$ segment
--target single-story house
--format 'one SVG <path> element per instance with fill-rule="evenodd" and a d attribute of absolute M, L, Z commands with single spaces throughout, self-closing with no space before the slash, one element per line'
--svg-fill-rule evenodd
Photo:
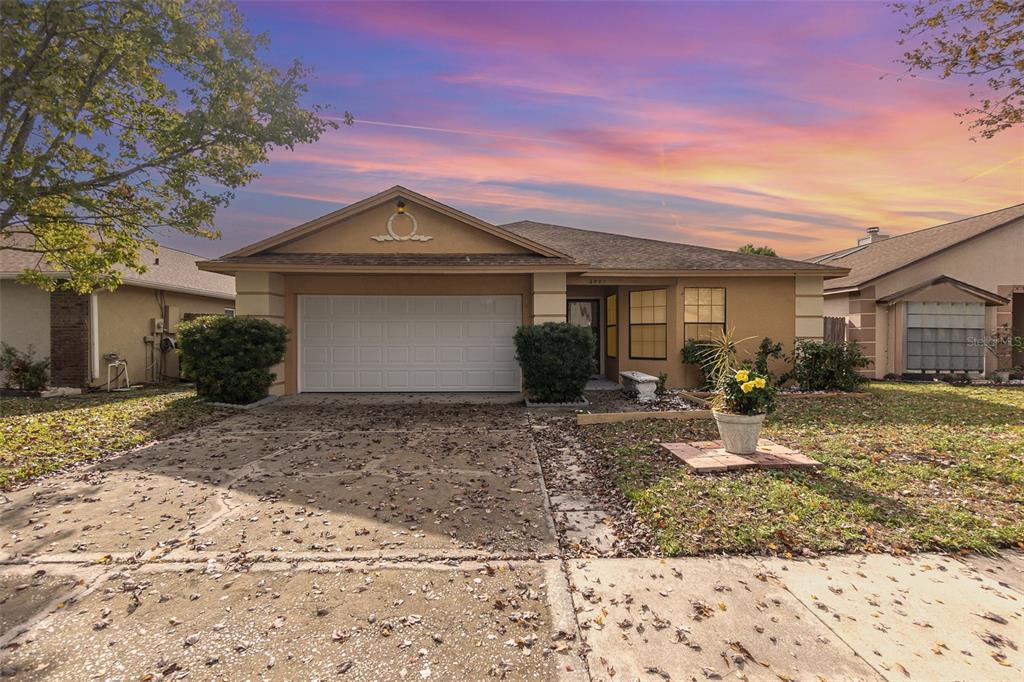
<path fill-rule="evenodd" d="M 814 258 L 811 262 L 849 268 L 849 275 L 825 281 L 825 315 L 845 319 L 845 338 L 859 342 L 872 363 L 864 372 L 875 378 L 896 374 L 971 372 L 982 373 L 1024 365 L 1024 353 L 1011 353 L 1009 346 L 991 344 L 998 331 L 1024 337 L 1024 203 L 974 217 L 891 237 L 872 227 L 855 246 Z"/>
<path fill-rule="evenodd" d="M 513 348 L 513 332 L 522 324 L 565 321 L 591 326 L 598 341 L 596 363 L 600 373 L 616 381 L 620 371 L 637 370 L 655 375 L 666 373 L 669 386 L 693 385 L 696 371 L 682 366 L 679 352 L 687 338 L 703 338 L 730 328 L 740 337 L 769 337 L 790 347 L 795 338 L 822 338 L 823 280 L 848 274 L 845 268 L 526 221 L 497 226 L 397 185 L 388 190 L 214 260 L 198 263 L 202 270 L 235 275 L 237 313 L 283 323 L 290 331 L 289 346 L 272 391 L 278 394 L 337 391 L 520 391 L 521 379 Z"/>
<path fill-rule="evenodd" d="M 178 359 L 172 345 L 178 322 L 197 314 L 234 314 L 234 281 L 232 277 L 199 270 L 196 266 L 199 256 L 161 246 L 157 252 L 143 251 L 142 260 L 147 269 L 144 273 L 124 271 L 124 284 L 113 291 L 101 290 L 83 296 L 59 289 L 51 293 L 15 280 L 19 275 L 39 262 L 40 255 L 2 247 L 11 242 L 0 242 L 0 340 L 25 353 L 31 345 L 37 358 L 50 358 L 50 386 L 84 388 L 106 385 L 108 365 L 118 360 L 127 362 L 127 375 L 133 384 L 178 378 Z M 59 278 L 61 273 L 49 272 Z"/>

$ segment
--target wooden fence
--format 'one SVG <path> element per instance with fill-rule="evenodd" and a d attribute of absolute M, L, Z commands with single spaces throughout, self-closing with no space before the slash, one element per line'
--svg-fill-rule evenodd
<path fill-rule="evenodd" d="M 846 319 L 843 317 L 823 316 L 824 324 L 824 341 L 831 343 L 844 343 L 846 339 Z"/>

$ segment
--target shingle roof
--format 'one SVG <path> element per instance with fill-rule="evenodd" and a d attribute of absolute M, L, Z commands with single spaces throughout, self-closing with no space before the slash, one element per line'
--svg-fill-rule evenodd
<path fill-rule="evenodd" d="M 156 254 L 145 250 L 140 253 L 140 261 L 148 267 L 145 273 L 139 273 L 121 268 L 125 284 L 172 290 L 227 299 L 235 299 L 235 282 L 232 276 L 198 270 L 196 264 L 202 257 L 160 245 Z M 24 238 L 17 240 L 9 238 L 0 242 L 0 277 L 10 277 L 20 274 L 27 269 L 36 269 L 41 260 L 39 254 L 2 248 L 7 244 L 24 243 Z M 43 267 L 42 272 L 58 276 L 62 273 Z"/>
<path fill-rule="evenodd" d="M 825 273 L 844 274 L 841 269 L 788 259 L 737 252 L 673 242 L 668 242 L 530 221 L 520 221 L 500 226 L 505 229 L 555 249 L 589 265 L 588 270 L 769 270 L 820 271 Z"/>
<path fill-rule="evenodd" d="M 847 289 L 860 286 L 896 270 L 984 233 L 1024 217 L 1024 203 L 977 216 L 892 237 L 866 245 L 842 250 L 814 258 L 810 262 L 834 265 L 850 268 L 850 274 L 844 277 L 827 280 L 825 290 Z"/>
<path fill-rule="evenodd" d="M 548 257 L 537 254 L 470 254 L 360 254 L 338 253 L 265 253 L 249 256 L 225 257 L 206 262 L 212 266 L 238 264 L 289 267 L 400 267 L 434 267 L 515 266 L 539 266 L 574 265 L 575 261 L 565 258 Z"/>

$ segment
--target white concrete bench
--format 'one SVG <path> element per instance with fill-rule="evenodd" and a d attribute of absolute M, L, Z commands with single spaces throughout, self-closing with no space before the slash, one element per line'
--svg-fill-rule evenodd
<path fill-rule="evenodd" d="M 620 379 L 623 386 L 623 390 L 628 394 L 635 396 L 639 402 L 651 402 L 657 400 L 656 390 L 659 378 L 639 371 L 624 371 L 619 373 Z"/>

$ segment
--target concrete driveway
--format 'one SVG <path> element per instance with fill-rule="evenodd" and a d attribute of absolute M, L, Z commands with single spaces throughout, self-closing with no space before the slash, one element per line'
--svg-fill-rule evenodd
<path fill-rule="evenodd" d="M 597 558 L 617 541 L 605 502 L 572 466 L 572 448 L 558 445 L 565 415 L 528 411 L 500 397 L 347 396 L 292 397 L 165 442 L 40 481 L 0 498 L 0 674 L 21 679 L 178 679 L 530 680 L 799 679 L 1020 679 L 1024 661 L 1024 559 L 964 562 L 945 557 L 840 557 L 801 562 L 744 558 Z"/>

